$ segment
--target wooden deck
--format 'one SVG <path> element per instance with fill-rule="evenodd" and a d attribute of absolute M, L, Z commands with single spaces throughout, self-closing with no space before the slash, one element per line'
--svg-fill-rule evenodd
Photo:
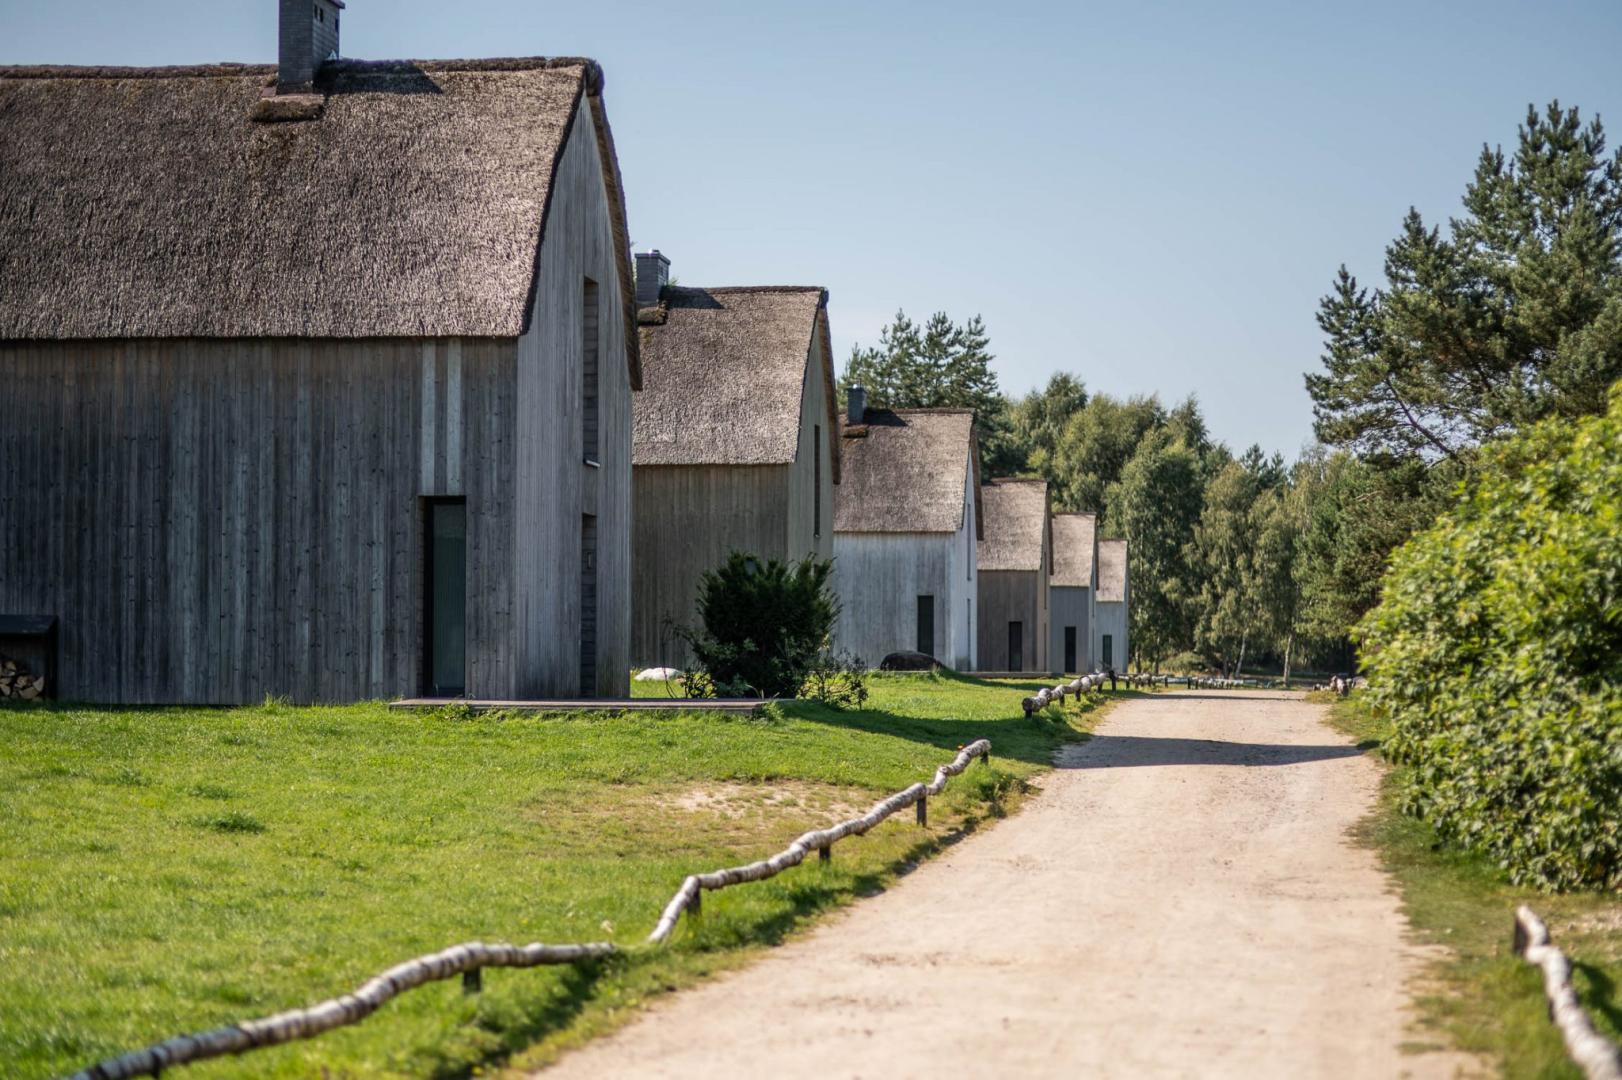
<path fill-rule="evenodd" d="M 666 711 L 691 712 L 717 712 L 746 715 L 755 713 L 767 704 L 788 699 L 707 699 L 673 698 L 579 699 L 514 700 L 423 697 L 399 700 L 389 703 L 392 709 L 432 709 L 453 705 L 464 705 L 476 711 L 525 711 L 551 713 L 580 712 L 612 713 Z"/>

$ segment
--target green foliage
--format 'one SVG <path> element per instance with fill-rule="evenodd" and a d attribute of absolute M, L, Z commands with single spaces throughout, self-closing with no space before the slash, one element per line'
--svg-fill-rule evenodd
<path fill-rule="evenodd" d="M 1616 390 L 1606 415 L 1579 421 L 1546 421 L 1491 451 L 1462 503 L 1398 551 L 1377 607 L 1359 627 L 1364 658 L 1371 676 L 1371 700 L 1391 721 L 1390 754 L 1410 767 L 1404 790 L 1404 808 L 1430 822 L 1445 839 L 1489 853 L 1515 880 L 1550 888 L 1622 888 L 1622 654 L 1622 389 Z"/>
<path fill-rule="evenodd" d="M 1190 642 L 1199 590 L 1199 569 L 1193 560 L 1193 539 L 1203 506 L 1203 484 L 1200 458 L 1184 444 L 1163 431 L 1144 441 L 1122 472 L 1120 482 L 1113 487 L 1109 513 L 1113 528 L 1127 539 L 1131 598 L 1129 609 L 1132 642 L 1137 653 L 1153 665 Z"/>
<path fill-rule="evenodd" d="M 867 392 L 870 406 L 898 408 L 971 408 L 975 410 L 982 472 L 985 476 L 1011 475 L 1023 470 L 1025 454 L 1013 436 L 1009 402 L 999 389 L 986 329 L 978 314 L 959 326 L 943 312 L 937 312 L 921 325 L 915 323 L 901 310 L 890 325 L 882 328 L 878 347 L 854 347 L 840 380 L 841 399 L 849 385 L 861 385 Z"/>
<path fill-rule="evenodd" d="M 702 628 L 683 628 L 678 631 L 693 651 L 697 664 L 708 674 L 718 695 L 727 696 L 795 697 L 827 646 L 839 608 L 830 584 L 833 562 L 812 557 L 789 565 L 734 550 L 720 568 L 705 573 L 700 582 L 697 606 Z"/>
<path fill-rule="evenodd" d="M 1030 467 L 1050 481 L 1056 509 L 1105 512 L 1108 494 L 1146 435 L 1164 426 L 1167 414 L 1155 397 L 1134 397 L 1123 400 L 1104 394 L 1095 394 L 1070 418 L 1050 449 L 1038 444 L 1031 456 Z"/>
<path fill-rule="evenodd" d="M 840 709 L 861 709 L 868 701 L 867 669 L 862 660 L 849 652 L 835 652 L 831 650 L 820 654 L 811 664 L 799 694 L 800 698 Z"/>
<path fill-rule="evenodd" d="M 1386 870 L 1397 880 L 1407 921 L 1423 944 L 1441 947 L 1427 973 L 1427 985 L 1416 1001 L 1424 1027 L 1439 1030 L 1458 1050 L 1487 1055 L 1504 1077 L 1581 1080 L 1582 1072 L 1570 1059 L 1556 1026 L 1550 1023 L 1541 974 L 1508 949 L 1506 915 L 1522 903 L 1531 903 L 1551 928 L 1555 940 L 1574 961 L 1574 986 L 1582 1005 L 1603 1035 L 1614 1040 L 1622 1035 L 1622 1011 L 1617 1010 L 1615 989 L 1622 981 L 1622 928 L 1616 923 L 1617 901 L 1614 894 L 1583 892 L 1552 896 L 1506 882 L 1503 873 L 1481 854 L 1438 843 L 1434 828 L 1400 811 L 1398 794 L 1404 783 L 1404 768 L 1388 769 L 1377 809 L 1358 826 L 1359 838 L 1377 849 Z M 1370 714 L 1363 694 L 1338 700 L 1330 715 L 1336 726 L 1363 745 L 1383 746 L 1390 735 L 1389 724 Z"/>
<path fill-rule="evenodd" d="M 1386 254 L 1386 288 L 1369 293 L 1342 267 L 1331 292 L 1320 304 L 1319 323 L 1326 336 L 1323 372 L 1306 376 L 1321 441 L 1382 461 L 1461 459 L 1474 446 L 1544 417 L 1585 415 L 1603 410 L 1606 388 L 1622 374 L 1622 152 L 1606 158 L 1604 132 L 1597 118 L 1583 126 L 1576 109 L 1562 110 L 1556 101 L 1541 116 L 1530 108 L 1512 159 L 1499 148 L 1484 148 L 1464 200 L 1466 215 L 1451 222 L 1447 237 L 1411 210 Z"/>

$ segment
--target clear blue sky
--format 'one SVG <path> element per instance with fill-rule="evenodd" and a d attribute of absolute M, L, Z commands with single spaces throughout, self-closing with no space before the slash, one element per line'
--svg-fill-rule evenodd
<path fill-rule="evenodd" d="M 1301 373 L 1319 362 L 1315 306 L 1341 261 L 1366 280 L 1378 279 L 1383 249 L 1410 204 L 1435 221 L 1453 213 L 1483 141 L 1510 143 L 1527 104 L 1556 98 L 1600 113 L 1622 139 L 1622 4 L 1615 0 L 1086 3 L 831 0 L 821 4 L 492 0 L 347 0 L 343 52 L 355 58 L 590 55 L 603 63 L 636 246 L 663 249 L 684 284 L 808 283 L 829 286 L 837 358 L 871 340 L 895 309 L 985 316 L 1005 390 L 1022 393 L 1058 370 L 1075 371 L 1093 390 L 1199 396 L 1218 438 L 1294 453 L 1311 433 Z M 0 62 L 137 64 L 274 60 L 276 0 L 158 3 L 145 0 L 0 0 Z"/>

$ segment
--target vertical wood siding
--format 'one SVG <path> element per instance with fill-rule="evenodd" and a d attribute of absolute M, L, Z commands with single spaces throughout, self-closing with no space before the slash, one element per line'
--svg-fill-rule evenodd
<path fill-rule="evenodd" d="M 979 571 L 978 658 L 980 669 L 990 671 L 1012 670 L 1008 653 L 1007 626 L 1012 620 L 1023 623 L 1023 671 L 1048 671 L 1049 612 L 1043 598 L 1047 590 L 1045 564 L 1042 571 Z"/>
<path fill-rule="evenodd" d="M 838 432 L 829 430 L 827 397 L 821 360 L 823 326 L 819 318 L 814 327 L 803 380 L 796 458 L 790 470 L 786 552 L 789 558 L 800 559 L 813 554 L 825 559 L 833 555 L 833 514 L 834 492 L 831 460 L 833 439 L 838 438 Z M 817 476 L 820 467 L 820 532 L 817 528 Z M 814 428 L 820 428 L 820 448 L 814 433 Z"/>
<path fill-rule="evenodd" d="M 505 614 L 512 554 L 511 450 L 514 422 L 512 341 L 173 341 L 0 345 L 0 386 L 7 387 L 8 408 L 0 411 L 0 612 L 53 614 L 60 619 L 59 695 L 75 701 L 237 703 L 279 694 L 295 701 L 339 701 L 415 693 L 421 676 L 422 494 L 465 494 L 469 509 L 469 690 L 499 692 L 511 681 L 511 633 Z"/>
<path fill-rule="evenodd" d="M 1070 674 L 1079 674 L 1093 670 L 1090 648 L 1093 631 L 1091 616 L 1091 589 L 1082 587 L 1054 586 L 1050 590 L 1050 631 L 1049 658 L 1055 670 L 1061 669 L 1064 663 L 1064 631 L 1066 626 L 1074 626 L 1076 630 L 1077 670 Z"/>
<path fill-rule="evenodd" d="M 916 598 L 921 595 L 934 596 L 936 641 L 931 655 L 958 670 L 976 670 L 978 649 L 974 633 L 977 611 L 976 550 L 972 468 L 966 464 L 965 504 L 957 533 L 838 533 L 834 539 L 834 581 L 842 607 L 834 638 L 837 648 L 853 653 L 871 667 L 893 651 L 910 651 L 916 647 Z"/>
<path fill-rule="evenodd" d="M 632 663 L 636 666 L 682 666 L 690 656 L 665 625 L 667 617 L 684 626 L 696 623 L 695 600 L 699 577 L 718 566 L 732 550 L 748 551 L 765 558 L 785 559 L 789 554 L 784 520 L 790 515 L 790 471 L 788 466 L 637 466 L 633 480 L 635 514 L 634 543 Z"/>
<path fill-rule="evenodd" d="M 629 692 L 631 580 L 631 394 L 626 355 L 626 327 L 608 199 L 588 101 L 582 99 L 553 181 L 548 222 L 540 251 L 531 326 L 517 344 L 516 559 L 513 596 L 517 629 L 515 695 L 522 697 L 571 697 L 580 692 L 581 571 L 580 542 L 583 514 L 597 515 L 597 695 L 622 696 Z M 584 282 L 588 277 L 597 284 L 599 466 L 584 464 L 584 410 L 582 392 Z"/>
<path fill-rule="evenodd" d="M 1096 627 L 1094 637 L 1094 654 L 1102 664 L 1102 635 L 1107 634 L 1113 635 L 1113 665 L 1118 672 L 1126 670 L 1130 654 L 1128 607 L 1127 602 L 1097 602 L 1096 607 Z"/>

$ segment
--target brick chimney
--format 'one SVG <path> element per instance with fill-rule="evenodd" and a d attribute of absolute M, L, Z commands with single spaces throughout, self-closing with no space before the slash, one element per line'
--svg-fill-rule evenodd
<path fill-rule="evenodd" d="M 323 62 L 339 56 L 339 26 L 340 12 L 345 6 L 343 0 L 279 0 L 279 44 L 277 94 L 311 93 L 315 77 Z"/>
<path fill-rule="evenodd" d="M 670 261 L 656 249 L 635 255 L 636 301 L 638 308 L 653 306 L 659 304 L 661 291 L 669 282 L 669 271 Z"/>

